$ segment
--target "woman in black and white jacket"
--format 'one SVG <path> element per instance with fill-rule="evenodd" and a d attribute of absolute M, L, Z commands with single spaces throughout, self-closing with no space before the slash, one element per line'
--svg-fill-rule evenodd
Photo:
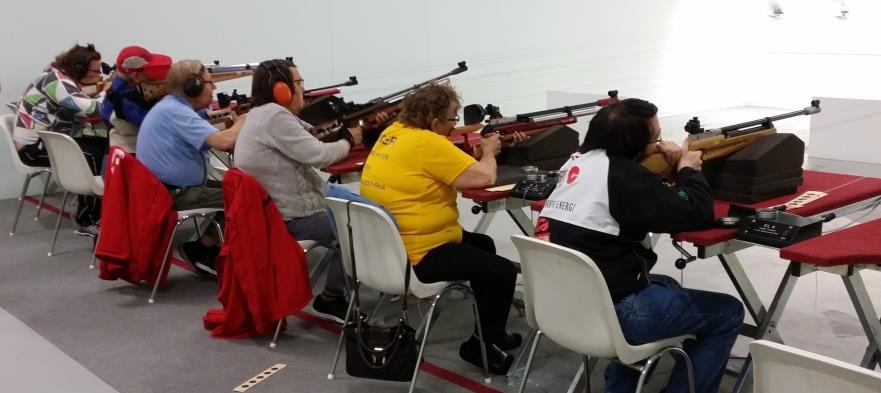
<path fill-rule="evenodd" d="M 648 233 L 671 233 L 711 226 L 714 218 L 713 202 L 707 182 L 701 172 L 701 154 L 661 140 L 656 106 L 644 100 L 628 99 L 601 109 L 592 120 L 580 153 L 562 167 L 558 186 L 548 199 L 539 219 L 535 236 L 585 253 L 598 265 L 608 285 L 623 332 L 630 344 L 640 344 L 685 334 L 694 334 L 698 339 L 686 341 L 684 348 L 693 359 L 697 392 L 716 392 L 743 319 L 744 311 L 741 302 L 730 295 L 683 288 L 673 278 L 649 274 L 657 259 L 648 240 Z M 606 370 L 606 392 L 633 392 L 639 373 L 612 362 Z M 640 164 L 642 158 L 655 153 L 661 153 L 677 171 L 676 185 L 672 185 Z M 676 364 L 666 392 L 687 392 L 688 384 L 684 364 Z"/>

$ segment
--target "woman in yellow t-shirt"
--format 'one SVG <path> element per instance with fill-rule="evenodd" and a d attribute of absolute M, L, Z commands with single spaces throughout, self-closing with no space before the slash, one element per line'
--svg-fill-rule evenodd
<path fill-rule="evenodd" d="M 516 271 L 512 262 L 496 254 L 493 239 L 486 235 L 467 232 L 458 224 L 457 189 L 480 188 L 492 185 L 496 179 L 496 156 L 500 148 L 498 135 L 481 139 L 484 154 L 479 162 L 453 145 L 447 138 L 459 120 L 457 114 L 461 105 L 456 92 L 449 85 L 423 87 L 409 94 L 402 102 L 398 120 L 382 133 L 365 164 L 361 181 L 362 195 L 386 207 L 397 221 L 403 242 L 416 275 L 420 281 L 427 283 L 464 280 L 470 281 L 478 307 L 487 350 L 489 370 L 496 374 L 505 374 L 513 361 L 513 357 L 503 351 L 518 348 L 522 341 L 520 334 L 506 334 L 506 323 L 514 291 Z M 480 347 L 476 334 L 460 346 L 460 356 L 470 363 L 482 367 Z"/>

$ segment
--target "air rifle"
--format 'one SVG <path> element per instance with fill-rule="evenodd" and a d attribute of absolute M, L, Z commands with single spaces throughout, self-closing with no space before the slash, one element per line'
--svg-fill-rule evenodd
<path fill-rule="evenodd" d="M 344 82 L 322 87 L 304 90 L 304 96 L 307 101 L 308 106 L 308 102 L 320 97 L 328 95 L 336 94 L 340 93 L 339 87 L 350 86 L 358 85 L 358 81 L 356 76 L 350 76 L 348 81 Z"/>
<path fill-rule="evenodd" d="M 213 64 L 206 64 L 205 68 L 212 76 L 213 83 L 249 76 L 253 75 L 253 68 L 256 68 L 259 64 L 255 63 L 227 66 L 223 66 L 219 65 L 219 61 L 215 60 Z M 142 93 L 146 99 L 151 100 L 158 99 L 167 94 L 165 80 L 161 81 L 146 81 L 140 84 Z"/>
<path fill-rule="evenodd" d="M 365 132 L 365 145 L 370 146 L 384 129 L 394 121 L 399 111 L 399 105 L 405 96 L 419 88 L 447 81 L 449 77 L 469 70 L 465 61 L 460 61 L 453 70 L 441 75 L 384 96 L 375 98 L 363 104 L 355 104 L 351 102 L 336 103 L 334 109 L 336 117 L 331 126 L 314 130 L 316 137 L 323 140 L 331 140 L 337 135 L 340 128 L 344 126 L 349 128 L 362 127 Z M 376 124 L 372 121 L 379 112 L 384 112 L 389 119 L 382 124 Z M 304 120 L 313 124 L 309 119 L 301 116 Z"/>
<path fill-rule="evenodd" d="M 565 125 L 577 122 L 578 117 L 595 114 L 600 107 L 618 102 L 618 90 L 610 90 L 607 98 L 583 104 L 563 107 L 521 114 L 509 117 L 503 117 L 498 108 L 490 104 L 485 108 L 479 105 L 474 104 L 466 106 L 463 111 L 464 113 L 466 126 L 455 130 L 453 134 L 479 130 L 482 138 L 498 132 L 501 141 L 506 142 L 513 139 L 513 133 L 519 132 L 528 136 L 542 132 L 549 127 L 557 125 Z M 466 152 L 470 152 L 476 157 L 480 157 L 479 146 L 470 144 L 466 135 L 463 148 Z M 487 115 L 486 125 L 472 130 L 471 128 L 480 124 Z"/>
<path fill-rule="evenodd" d="M 777 132 L 772 122 L 802 115 L 811 115 L 821 112 L 820 100 L 812 100 L 810 106 L 800 110 L 732 125 L 715 129 L 705 129 L 700 126 L 700 122 L 696 116 L 688 121 L 684 128 L 688 135 L 688 149 L 692 151 L 703 151 L 702 157 L 704 161 L 728 156 L 744 148 L 754 142 Z M 646 157 L 641 163 L 651 171 L 660 174 L 670 181 L 675 179 L 675 167 L 670 166 L 662 154 L 658 153 Z"/>

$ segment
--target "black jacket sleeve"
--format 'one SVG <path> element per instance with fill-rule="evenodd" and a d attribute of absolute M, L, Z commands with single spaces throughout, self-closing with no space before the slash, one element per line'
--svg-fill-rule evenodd
<path fill-rule="evenodd" d="M 609 176 L 608 180 L 610 212 L 622 228 L 628 228 L 635 232 L 672 233 L 709 227 L 713 224 L 714 216 L 713 201 L 708 184 L 702 173 L 691 168 L 684 168 L 679 171 L 676 185 L 672 186 L 663 181 L 662 177 L 649 171 L 637 162 L 614 158 L 610 160 Z"/>

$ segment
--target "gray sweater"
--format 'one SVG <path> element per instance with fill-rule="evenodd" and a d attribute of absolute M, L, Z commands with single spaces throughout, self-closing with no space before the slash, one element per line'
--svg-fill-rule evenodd
<path fill-rule="evenodd" d="M 309 133 L 312 126 L 303 121 L 281 106 L 274 103 L 270 103 L 250 110 L 238 136 L 234 152 L 235 165 L 262 184 L 277 205 L 283 217 L 287 219 L 305 217 L 324 211 L 324 196 L 327 185 L 313 168 L 324 168 L 346 157 L 350 149 L 349 142 L 342 140 L 331 143 L 323 143 Z"/>

